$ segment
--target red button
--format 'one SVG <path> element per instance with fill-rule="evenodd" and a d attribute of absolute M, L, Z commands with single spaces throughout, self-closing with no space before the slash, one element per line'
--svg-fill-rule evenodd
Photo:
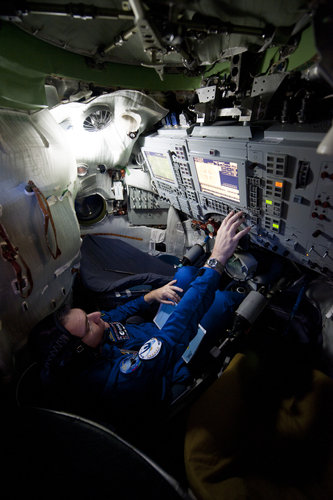
<path fill-rule="evenodd" d="M 317 218 L 318 217 L 318 213 L 316 212 L 312 212 L 312 218 Z"/>
<path fill-rule="evenodd" d="M 327 217 L 323 214 L 320 214 L 319 217 L 320 220 L 325 220 L 326 218 Z"/>
<path fill-rule="evenodd" d="M 316 203 L 314 204 L 318 206 L 321 205 L 321 200 L 317 199 L 316 199 L 314 203 Z"/>
<path fill-rule="evenodd" d="M 326 172 L 322 172 L 321 174 L 321 178 L 325 179 L 326 178 L 329 176 L 328 172 L 324 171 Z"/>
<path fill-rule="evenodd" d="M 330 207 L 330 203 L 328 201 L 325 201 L 325 203 L 324 201 L 322 205 L 325 209 L 326 208 Z"/>

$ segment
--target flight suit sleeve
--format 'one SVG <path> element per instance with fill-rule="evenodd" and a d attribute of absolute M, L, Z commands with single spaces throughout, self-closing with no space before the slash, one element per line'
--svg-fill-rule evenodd
<path fill-rule="evenodd" d="M 181 356 L 191 340 L 197 332 L 198 324 L 213 302 L 220 279 L 220 275 L 215 271 L 209 268 L 205 268 L 204 273 L 193 281 L 183 297 L 161 330 L 158 336 L 162 342 L 166 342 L 172 350 L 173 357 L 178 358 Z"/>
<path fill-rule="evenodd" d="M 122 305 L 116 308 L 109 311 L 101 311 L 102 319 L 107 322 L 123 322 L 129 317 L 141 312 L 148 310 L 151 304 L 146 303 L 142 295 L 141 296 Z"/>

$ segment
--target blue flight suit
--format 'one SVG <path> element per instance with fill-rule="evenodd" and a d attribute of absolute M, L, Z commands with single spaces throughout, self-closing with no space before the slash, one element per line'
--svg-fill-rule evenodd
<path fill-rule="evenodd" d="M 80 374 L 75 383 L 77 391 L 81 391 L 81 396 L 86 399 L 91 398 L 90 405 L 102 403 L 105 408 L 119 409 L 157 403 L 162 400 L 168 400 L 173 384 L 186 382 L 190 377 L 189 370 L 181 358 L 190 341 L 196 334 L 199 322 L 208 332 L 214 328 L 221 331 L 224 326 L 226 317 L 230 317 L 235 305 L 244 298 L 237 293 L 217 291 L 221 275 L 212 269 L 204 268 L 203 274 L 193 279 L 198 272 L 198 268 L 185 267 L 178 270 L 175 276 L 175 285 L 188 290 L 160 331 L 154 323 L 125 324 L 127 340 L 114 341 L 107 338 L 102 347 L 102 356 L 96 363 Z M 110 323 L 116 322 L 125 323 L 126 319 L 148 309 L 150 305 L 145 302 L 142 296 L 107 312 L 102 312 L 103 320 Z M 143 346 L 147 341 L 151 342 Z"/>

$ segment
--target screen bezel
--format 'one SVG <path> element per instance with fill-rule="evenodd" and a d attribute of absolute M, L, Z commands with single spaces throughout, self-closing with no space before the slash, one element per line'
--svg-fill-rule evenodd
<path fill-rule="evenodd" d="M 178 183 L 177 183 L 172 163 L 170 159 L 169 153 L 168 150 L 161 150 L 157 151 L 151 148 L 142 148 L 142 151 L 148 167 L 151 177 L 158 180 L 160 182 L 164 182 L 173 186 L 178 187 Z M 172 175 L 173 179 L 172 180 L 156 175 L 153 170 L 149 160 L 149 155 L 153 153 L 154 154 L 158 154 L 163 155 L 165 156 L 168 162 Z"/>
<path fill-rule="evenodd" d="M 193 156 L 193 159 L 196 170 L 196 172 L 200 186 L 200 191 L 205 194 L 217 197 L 218 198 L 224 198 L 232 202 L 236 203 L 240 203 L 239 175 L 238 174 L 238 162 L 231 162 L 223 160 L 217 159 L 206 159 L 201 156 Z M 200 179 L 199 162 L 205 164 L 209 167 L 210 165 L 214 166 L 214 163 L 219 168 L 219 164 L 225 164 L 225 166 L 235 166 L 237 171 L 235 176 L 230 176 L 231 178 L 236 179 L 237 183 L 237 187 L 236 185 L 234 191 L 235 198 L 226 194 L 215 192 L 220 188 L 222 191 L 223 187 L 227 190 L 227 186 L 219 178 L 218 184 L 210 184 L 211 191 L 208 184 L 206 189 L 203 185 L 202 178 Z M 218 173 L 221 171 L 218 169 Z"/>
<path fill-rule="evenodd" d="M 239 208 L 246 207 L 247 205 L 246 171 L 246 160 L 231 156 L 211 156 L 198 151 L 195 153 L 193 152 L 189 155 L 189 159 L 196 189 L 199 192 L 201 197 L 210 198 L 214 200 L 223 201 L 225 204 Z M 238 174 L 239 202 L 223 196 L 219 196 L 202 190 L 194 158 L 201 158 L 209 162 L 215 162 L 213 161 L 235 163 L 237 164 Z"/>

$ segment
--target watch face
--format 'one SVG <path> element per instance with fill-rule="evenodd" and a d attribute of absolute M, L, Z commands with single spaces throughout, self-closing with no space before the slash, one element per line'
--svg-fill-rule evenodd
<path fill-rule="evenodd" d="M 218 260 L 214 258 L 210 258 L 207 263 L 209 267 L 216 270 L 217 271 L 221 274 L 223 273 L 224 267 Z"/>

